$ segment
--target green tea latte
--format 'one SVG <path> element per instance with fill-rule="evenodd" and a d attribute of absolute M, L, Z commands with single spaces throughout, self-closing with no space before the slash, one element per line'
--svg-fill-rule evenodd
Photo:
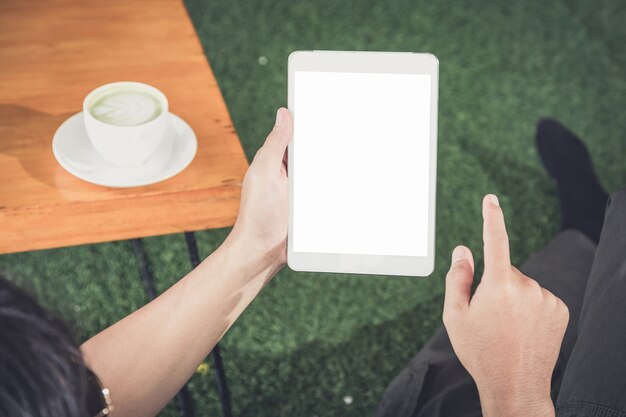
<path fill-rule="evenodd" d="M 158 117 L 162 111 L 161 105 L 157 98 L 149 93 L 130 88 L 125 88 L 122 87 L 104 91 L 99 97 L 95 97 L 89 109 L 90 113 L 97 119 L 108 124 L 120 126 L 132 126 L 144 124 Z"/>

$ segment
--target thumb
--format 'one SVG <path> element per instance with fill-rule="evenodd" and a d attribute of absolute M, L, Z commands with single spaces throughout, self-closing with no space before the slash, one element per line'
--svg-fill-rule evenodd
<path fill-rule="evenodd" d="M 444 318 L 465 310 L 469 305 L 471 294 L 471 287 L 473 282 L 474 266 L 472 254 L 470 250 L 464 246 L 457 246 L 454 250 L 452 256 L 452 263 L 449 271 L 446 277 L 446 282 L 444 306 Z"/>
<path fill-rule="evenodd" d="M 277 168 L 280 168 L 287 148 L 293 137 L 293 119 L 289 110 L 285 108 L 279 108 L 276 115 L 276 121 L 273 129 L 268 136 L 263 146 L 264 150 L 264 158 L 266 163 Z"/>

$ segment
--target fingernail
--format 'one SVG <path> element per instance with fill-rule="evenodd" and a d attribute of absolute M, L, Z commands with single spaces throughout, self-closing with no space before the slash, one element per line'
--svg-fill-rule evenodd
<path fill-rule="evenodd" d="M 489 198 L 490 198 L 491 203 L 497 206 L 499 206 L 499 201 L 497 196 L 493 194 L 490 194 Z"/>
<path fill-rule="evenodd" d="M 465 248 L 462 247 L 462 246 L 458 246 L 453 250 L 452 257 L 452 261 L 453 263 L 457 261 L 461 260 L 465 258 Z"/>
<path fill-rule="evenodd" d="M 280 126 L 281 125 L 282 113 L 281 115 L 281 110 L 280 107 L 277 111 L 276 115 L 276 119 L 275 124 L 276 126 Z"/>

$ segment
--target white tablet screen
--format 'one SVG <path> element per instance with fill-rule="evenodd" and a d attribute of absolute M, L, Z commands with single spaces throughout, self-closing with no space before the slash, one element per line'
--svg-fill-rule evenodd
<path fill-rule="evenodd" d="M 417 256 L 427 256 L 429 192 L 430 92 L 431 79 L 429 75 L 295 71 L 293 112 L 295 116 L 293 182 L 293 252 Z"/>

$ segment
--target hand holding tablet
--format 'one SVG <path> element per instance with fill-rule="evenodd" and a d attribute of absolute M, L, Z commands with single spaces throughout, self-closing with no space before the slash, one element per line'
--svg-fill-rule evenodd
<path fill-rule="evenodd" d="M 292 52 L 289 61 L 289 106 L 294 118 L 294 136 L 289 148 L 289 209 L 288 264 L 294 270 L 307 271 L 426 276 L 434 269 L 434 245 L 438 72 L 438 61 L 431 54 L 368 52 L 315 52 Z"/>

